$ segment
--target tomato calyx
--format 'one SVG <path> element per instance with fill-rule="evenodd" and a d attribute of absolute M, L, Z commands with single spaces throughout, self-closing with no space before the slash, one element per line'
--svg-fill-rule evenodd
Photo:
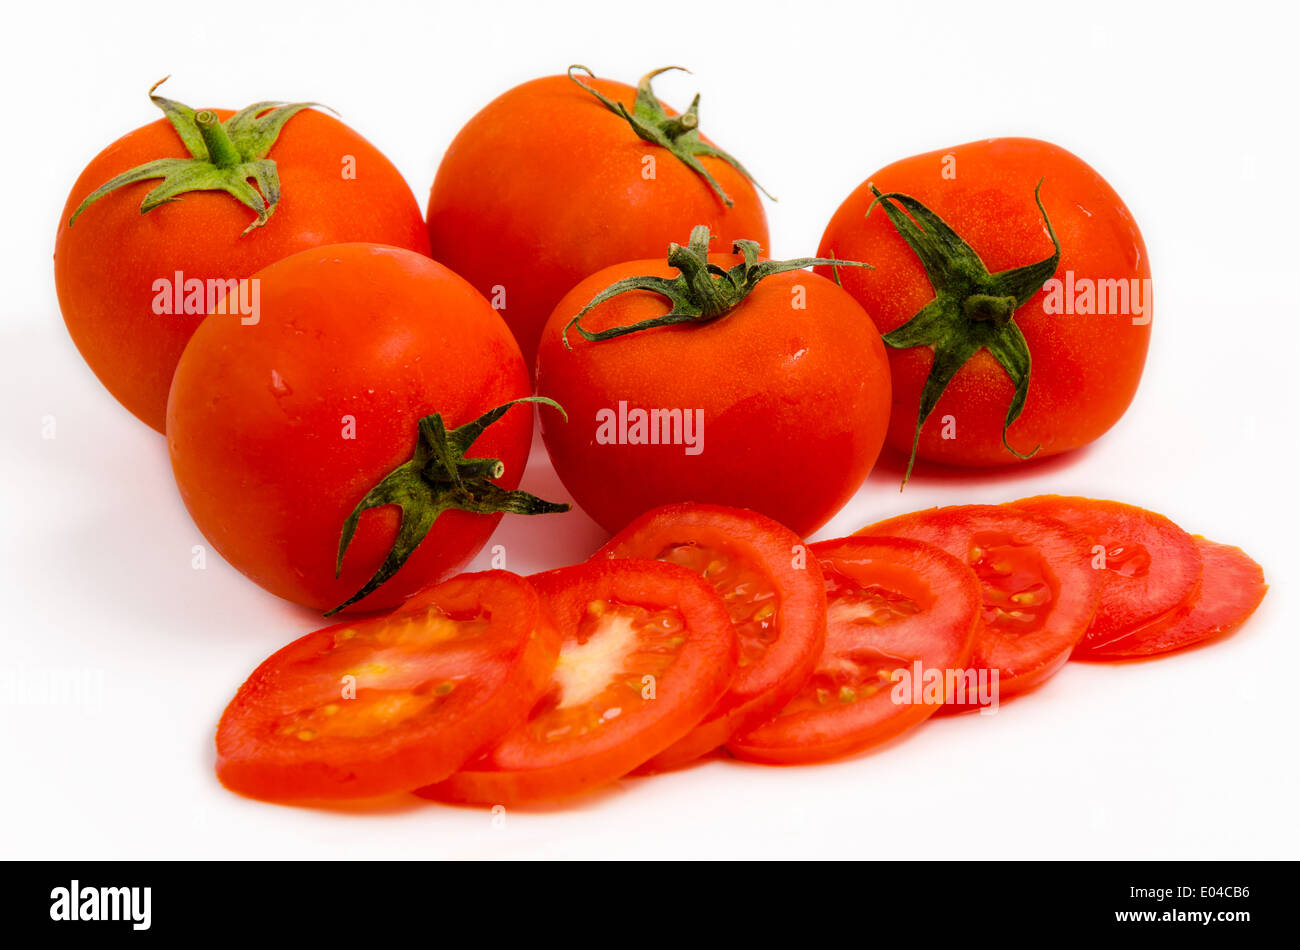
<path fill-rule="evenodd" d="M 321 105 L 313 102 L 288 103 L 269 101 L 254 103 L 221 123 L 214 110 L 195 110 L 183 104 L 154 94 L 167 77 L 150 87 L 150 100 L 164 113 L 192 157 L 188 159 L 165 158 L 147 162 L 110 179 L 86 197 L 68 220 L 69 228 L 88 206 L 118 188 L 138 181 L 162 179 L 161 183 L 146 195 L 140 209 L 143 214 L 190 191 L 219 190 L 227 192 L 258 215 L 244 231 L 243 235 L 266 224 L 281 196 L 277 162 L 266 157 L 286 122 L 303 109 Z"/>
<path fill-rule="evenodd" d="M 698 114 L 699 96 L 698 92 L 687 111 L 679 116 L 669 116 L 662 103 L 652 91 L 653 78 L 671 70 L 690 71 L 681 66 L 666 66 L 649 72 L 639 80 L 633 109 L 630 113 L 625 105 L 609 98 L 574 75 L 578 70 L 593 78 L 597 77 L 588 67 L 574 64 L 567 71 L 570 79 L 597 98 L 607 109 L 626 120 L 639 138 L 666 149 L 705 180 L 723 203 L 730 208 L 735 203 L 699 160 L 698 156 L 714 157 L 726 162 L 771 200 L 777 200 L 760 185 L 740 162 L 728 153 L 700 139 Z"/>
<path fill-rule="evenodd" d="M 680 274 L 672 279 L 649 275 L 625 278 L 602 290 L 565 326 L 562 336 L 566 349 L 573 350 L 567 334 L 574 328 L 589 342 L 598 342 L 652 328 L 683 323 L 706 323 L 725 315 L 740 305 L 763 279 L 772 275 L 817 265 L 873 267 L 866 263 L 818 258 L 804 258 L 785 261 L 759 260 L 760 244 L 745 239 L 734 242 L 733 251 L 743 257 L 742 262 L 726 270 L 708 259 L 709 244 L 713 239 L 706 225 L 693 227 L 687 247 L 672 242 L 666 261 Z M 636 290 L 647 290 L 667 298 L 673 305 L 669 314 L 593 333 L 580 325 L 581 319 L 595 307 L 617 296 Z"/>
<path fill-rule="evenodd" d="M 570 504 L 549 502 L 522 490 L 506 490 L 493 483 L 505 473 L 500 459 L 464 456 L 478 437 L 518 403 L 542 403 L 556 409 L 567 419 L 562 406 L 547 397 L 532 396 L 512 400 L 449 432 L 439 412 L 419 419 L 417 444 L 411 460 L 399 466 L 377 483 L 347 516 L 342 529 L 336 564 L 336 577 L 341 574 L 344 557 L 362 514 L 372 508 L 395 504 L 400 510 L 400 524 L 394 543 L 382 565 L 360 590 L 325 614 L 327 618 L 369 595 L 396 573 L 425 538 L 440 514 L 453 508 L 476 514 L 510 513 L 532 515 L 570 511 Z"/>
<path fill-rule="evenodd" d="M 933 364 L 922 390 L 912 448 L 902 486 L 908 482 L 916 457 L 922 427 L 955 373 L 981 349 L 987 349 L 1016 385 L 1002 428 L 1002 445 L 1020 460 L 1032 457 L 1041 446 L 1022 454 L 1008 443 L 1007 430 L 1023 411 L 1030 379 L 1031 357 L 1026 341 L 1014 319 L 1015 311 L 1031 299 L 1055 273 L 1060 261 L 1061 245 L 1040 198 L 1041 178 L 1033 195 L 1055 249 L 1052 255 L 1035 263 L 990 274 L 980 257 L 945 221 L 915 198 L 899 193 L 882 193 L 871 184 L 875 198 L 866 215 L 881 204 L 895 229 L 921 261 L 937 296 L 905 323 L 881 338 L 888 346 L 899 349 L 926 346 L 934 348 Z"/>

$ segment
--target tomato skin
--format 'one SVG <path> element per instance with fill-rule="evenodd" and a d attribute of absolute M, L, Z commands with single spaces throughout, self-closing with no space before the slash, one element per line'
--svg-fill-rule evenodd
<path fill-rule="evenodd" d="M 561 642 L 558 633 L 535 590 L 524 579 L 503 570 L 462 575 L 427 590 L 392 615 L 339 624 L 305 635 L 269 657 L 243 684 L 223 714 L 217 733 L 217 774 L 227 788 L 250 796 L 277 801 L 362 798 L 404 791 L 446 777 L 523 718 L 549 682 Z M 309 741 L 277 728 L 281 720 L 332 702 L 348 714 L 347 702 L 365 701 L 365 692 L 382 673 L 363 672 L 374 660 L 415 671 L 397 670 L 396 683 L 379 686 L 395 698 L 426 697 L 405 681 L 419 677 L 451 678 L 457 684 L 429 714 L 342 735 L 321 734 Z M 340 659 L 335 653 L 401 623 L 421 624 L 421 613 L 433 608 L 446 615 L 487 614 L 487 631 L 404 650 L 399 638 Z M 341 696 L 343 674 L 355 675 L 354 696 Z"/>
<path fill-rule="evenodd" d="M 755 512 L 714 505 L 675 504 L 656 509 L 636 519 L 595 554 L 592 559 L 639 558 L 657 559 L 671 545 L 690 544 L 710 549 L 742 563 L 745 570 L 757 575 L 774 591 L 779 632 L 754 662 L 741 666 L 725 695 L 692 732 L 644 764 L 637 772 L 653 772 L 674 769 L 723 745 L 733 735 L 743 733 L 767 720 L 795 695 L 810 676 L 825 641 L 826 613 L 825 583 L 816 559 L 808 554 L 798 536 L 780 524 Z M 733 621 L 739 632 L 744 626 L 733 611 Z M 802 555 L 800 567 L 794 561 Z"/>
<path fill-rule="evenodd" d="M 598 599 L 677 609 L 685 620 L 686 640 L 674 662 L 657 677 L 656 695 L 603 724 L 594 733 L 548 741 L 533 735 L 528 728 L 538 711 L 531 713 L 529 722 L 512 730 L 485 756 L 469 764 L 443 782 L 416 791 L 422 797 L 453 802 L 506 805 L 575 796 L 616 780 L 688 733 L 723 694 L 736 671 L 737 643 L 725 607 L 706 581 L 688 569 L 656 561 L 625 559 L 588 562 L 535 575 L 530 579 L 546 603 L 565 641 L 559 663 L 565 664 L 565 650 L 576 642 L 580 622 L 590 603 Z"/>
<path fill-rule="evenodd" d="M 1014 503 L 1015 507 L 1055 518 L 1086 534 L 1095 546 L 1105 547 L 1105 567 L 1100 567 L 1095 553 L 1092 565 L 1101 581 L 1099 607 L 1087 632 L 1074 651 L 1085 654 L 1093 643 L 1107 643 L 1181 604 L 1192 595 L 1202 575 L 1201 557 L 1194 539 L 1166 517 L 1132 505 L 1101 499 L 1047 495 L 1022 499 Z"/>
<path fill-rule="evenodd" d="M 1041 178 L 1041 198 L 1063 247 L 1056 278 L 1064 280 L 1068 270 L 1089 281 L 1151 279 L 1146 246 L 1131 213 L 1108 183 L 1081 159 L 1051 143 L 1025 138 L 994 138 L 906 158 L 874 173 L 835 212 L 822 238 L 818 254 L 873 263 L 875 270 L 840 268 L 843 287 L 863 305 L 884 335 L 904 324 L 936 295 L 921 263 L 879 207 L 865 217 L 874 197 L 868 185 L 916 198 L 946 221 L 978 254 L 991 273 L 1014 268 L 1048 258 L 1053 248 L 1034 200 L 1034 190 Z M 1131 314 L 1045 314 L 1042 290 L 1014 313 L 1033 359 L 1024 413 L 1007 431 L 1010 444 L 1023 453 L 1041 445 L 1036 457 L 1045 457 L 1085 445 L 1105 433 L 1124 414 L 1136 391 L 1146 358 L 1152 324 L 1134 324 Z M 1002 445 L 1002 425 L 1015 387 L 988 351 L 979 351 L 952 379 L 921 432 L 918 457 L 960 466 L 997 466 L 1019 461 Z M 930 347 L 888 350 L 893 377 L 893 412 L 886 442 L 905 455 L 911 450 L 921 391 L 933 361 Z M 957 438 L 944 438 L 942 417 L 955 418 Z M 941 175 L 950 156 L 955 165 L 955 179 Z"/>
<path fill-rule="evenodd" d="M 419 418 L 439 411 L 451 429 L 498 405 L 529 393 L 529 379 L 515 342 L 498 316 L 473 288 L 442 265 L 414 252 L 365 243 L 306 250 L 260 271 L 261 315 L 257 324 L 242 325 L 238 316 L 215 315 L 199 327 L 178 366 L 169 404 L 167 434 L 173 469 L 182 498 L 200 531 L 230 564 L 272 593 L 313 609 L 331 609 L 362 587 L 382 563 L 397 533 L 399 511 L 390 505 L 364 513 L 337 579 L 335 563 L 343 521 L 374 484 L 412 457 Z M 451 510 L 443 513 L 404 566 L 385 584 L 348 610 L 374 610 L 394 606 L 415 590 L 460 571 L 488 539 L 500 518 Z M 487 429 L 468 454 L 503 460 L 502 488 L 516 488 L 529 453 L 532 427 L 532 407 L 520 404 Z"/>
<path fill-rule="evenodd" d="M 879 624 L 860 625 L 839 611 L 852 605 L 852 598 L 831 595 L 825 652 L 817 659 L 817 671 L 798 696 L 804 701 L 800 708 L 790 707 L 751 732 L 734 737 L 726 746 L 737 758 L 777 765 L 818 762 L 858 753 L 896 737 L 928 719 L 940 708 L 945 698 L 941 691 L 935 701 L 895 703 L 894 690 L 901 687 L 909 700 L 913 694 L 894 680 L 875 686 L 876 691 L 849 704 L 839 704 L 832 692 L 844 683 L 845 667 L 856 670 L 875 660 L 913 676 L 912 662 L 920 662 L 924 671 L 964 670 L 980 626 L 981 591 L 976 577 L 960 560 L 932 545 L 904 538 L 858 538 L 829 540 L 811 546 L 811 554 L 820 561 L 827 579 L 844 579 L 857 589 L 884 590 L 907 598 L 919 611 Z M 831 693 L 829 704 L 814 703 L 812 697 L 819 689 Z"/>
<path fill-rule="evenodd" d="M 721 158 L 699 158 L 735 204 L 728 209 L 704 179 L 665 149 L 640 139 L 629 124 L 564 75 L 535 79 L 507 91 L 478 112 L 455 138 L 442 159 L 428 201 L 427 218 L 433 256 L 464 276 L 491 301 L 498 286 L 505 289 L 504 317 L 515 334 L 531 370 L 542 328 L 559 299 L 581 279 L 607 266 L 642 258 L 661 258 L 672 241 L 681 240 L 693 225 L 708 225 L 721 249 L 742 238 L 769 245 L 766 217 L 755 188 Z M 584 76 L 582 81 L 631 109 L 637 93 L 632 85 Z M 645 178 L 647 155 L 654 160 L 653 177 Z"/>
<path fill-rule="evenodd" d="M 1074 655 L 1075 659 L 1105 661 L 1155 656 L 1224 637 L 1236 631 L 1257 609 L 1268 589 L 1261 567 L 1240 549 L 1193 536 L 1204 567 L 1199 582 L 1186 601 L 1164 614 L 1107 640 L 1092 639 L 1082 642 Z"/>
<path fill-rule="evenodd" d="M 999 670 L 998 694 L 1003 699 L 1036 687 L 1059 671 L 1089 627 L 1099 602 L 1099 582 L 1091 566 L 1091 539 L 1056 519 L 1006 506 L 986 505 L 966 505 L 928 509 L 887 519 L 860 530 L 857 535 L 910 538 L 933 544 L 969 564 L 982 533 L 1003 533 L 1044 561 L 1039 569 L 1051 591 L 1050 608 L 1037 630 L 1007 637 L 988 622 L 994 582 L 982 577 L 985 588 L 985 620 L 975 638 L 971 661 L 974 668 Z M 943 712 L 961 711 L 976 707 L 970 703 L 945 705 Z"/>
<path fill-rule="evenodd" d="M 832 282 L 802 270 L 766 277 L 737 309 L 711 322 L 655 328 L 592 344 L 571 330 L 572 352 L 563 345 L 564 327 L 597 293 L 620 279 L 642 275 L 672 276 L 676 273 L 661 261 L 642 260 L 607 268 L 581 282 L 558 304 L 543 334 L 538 357 L 537 390 L 567 407 L 568 423 L 542 418 L 542 433 L 555 470 L 580 506 L 612 534 L 649 509 L 682 500 L 758 510 L 803 536 L 819 528 L 847 502 L 873 468 L 883 440 L 890 396 L 888 363 L 878 333 L 863 310 Z M 701 410 L 704 438 L 698 454 L 687 455 L 684 445 L 602 444 L 596 440 L 599 413 L 617 410 L 621 401 L 631 408 Z M 647 293 L 627 293 L 601 304 L 583 317 L 583 326 L 594 332 L 663 315 L 672 307 L 666 299 Z M 739 260 L 732 255 L 710 255 L 710 261 L 729 268 Z M 800 287 L 807 309 L 791 309 Z"/>
<path fill-rule="evenodd" d="M 172 126 L 163 118 L 121 137 L 92 160 L 72 188 L 59 221 L 55 250 L 55 281 L 61 312 L 75 344 L 98 378 L 123 405 L 148 425 L 163 432 L 169 387 L 181 352 L 205 314 L 155 314 L 156 280 L 173 281 L 178 270 L 188 279 L 244 279 L 271 263 L 302 250 L 326 244 L 369 241 L 402 247 L 428 255 L 428 241 L 418 206 L 407 184 L 386 157 L 352 129 L 326 114 L 308 108 L 286 122 L 268 156 L 276 162 L 283 195 L 266 225 L 243 235 L 255 213 L 225 192 L 196 190 L 141 215 L 140 206 L 146 194 L 160 183 L 156 180 L 129 184 L 91 204 L 70 228 L 67 221 L 85 196 L 118 174 L 153 159 L 190 157 Z M 358 172 L 355 180 L 342 177 L 340 159 L 346 155 L 355 156 Z M 216 110 L 223 122 L 231 111 Z"/>

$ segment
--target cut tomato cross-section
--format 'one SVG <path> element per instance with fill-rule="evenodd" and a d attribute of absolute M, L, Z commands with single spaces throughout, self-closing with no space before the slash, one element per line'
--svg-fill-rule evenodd
<path fill-rule="evenodd" d="M 934 544 L 968 564 L 982 583 L 983 613 L 971 660 L 974 670 L 998 670 L 998 700 L 1035 687 L 1059 670 L 1090 624 L 1098 603 L 1098 579 L 1090 567 L 1091 543 L 1086 536 L 1055 519 L 1005 506 L 973 505 L 929 509 L 892 518 L 864 528 L 858 534 L 912 538 Z M 965 703 L 949 703 L 944 712 L 974 707 L 968 698 Z"/>
<path fill-rule="evenodd" d="M 1261 567 L 1240 549 L 1194 537 L 1203 567 L 1199 585 L 1186 601 L 1160 616 L 1107 640 L 1089 640 L 1082 650 L 1076 649 L 1075 657 L 1079 659 L 1111 660 L 1148 656 L 1165 653 L 1224 636 L 1234 631 L 1244 623 L 1260 604 L 1268 588 Z"/>
<path fill-rule="evenodd" d="M 421 592 L 389 616 L 342 623 L 308 634 L 266 659 L 241 687 L 223 715 L 217 733 L 217 774 L 226 787 L 251 796 L 274 800 L 358 798 L 408 790 L 446 777 L 524 718 L 548 684 L 561 646 L 559 635 L 535 589 L 523 578 L 501 571 L 462 575 Z"/>
<path fill-rule="evenodd" d="M 824 573 L 828 603 L 827 638 L 813 675 L 773 720 L 728 742 L 728 749 L 738 757 L 777 765 L 819 761 L 858 752 L 897 736 L 925 720 L 945 702 L 947 684 L 959 682 L 964 691 L 966 667 L 980 620 L 981 590 L 974 574 L 959 560 L 932 545 L 913 540 L 871 537 L 827 541 L 810 546 Z"/>
<path fill-rule="evenodd" d="M 587 791 L 621 777 L 687 734 L 723 695 L 736 670 L 737 642 L 726 608 L 712 588 L 693 571 L 653 560 L 598 560 L 537 575 L 531 579 L 548 606 L 564 638 L 550 686 L 524 722 L 505 735 L 491 750 L 441 783 L 419 790 L 418 795 L 439 800 L 501 805 L 564 797 Z"/>
<path fill-rule="evenodd" d="M 820 567 L 796 534 L 769 518 L 753 511 L 706 504 L 672 504 L 644 514 L 613 538 L 593 558 L 647 558 L 678 564 L 697 572 L 713 586 L 726 605 L 739 642 L 739 669 L 729 688 L 703 720 L 689 734 L 644 764 L 638 771 L 651 772 L 677 767 L 723 745 L 732 735 L 742 733 L 773 717 L 796 693 L 810 675 L 825 640 L 826 596 Z"/>

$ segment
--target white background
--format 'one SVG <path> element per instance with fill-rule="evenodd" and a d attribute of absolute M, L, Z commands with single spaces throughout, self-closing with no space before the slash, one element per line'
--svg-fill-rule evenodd
<path fill-rule="evenodd" d="M 0 857 L 346 857 L 1298 857 L 1296 526 L 1296 186 L 1295 5 L 1043 4 L 656 4 L 318 3 L 213 12 L 193 5 L 18 5 L 7 12 L 0 66 L 5 91 L 0 369 L 2 671 L 101 670 L 103 694 L 91 704 L 0 705 Z M 468 116 L 508 86 L 577 63 L 630 82 L 651 67 L 678 62 L 696 73 L 662 77 L 657 91 L 680 108 L 702 91 L 702 127 L 782 199 L 769 207 L 775 257 L 812 254 L 831 211 L 872 170 L 906 155 L 1000 134 L 1042 136 L 1077 152 L 1112 181 L 1145 232 L 1158 295 L 1150 361 L 1133 409 L 1093 448 L 1011 472 L 917 477 L 900 497 L 896 462 L 883 464 L 820 537 L 835 537 L 880 517 L 937 503 L 999 501 L 1047 490 L 1118 498 L 1160 509 L 1192 531 L 1243 546 L 1263 564 L 1273 588 L 1249 626 L 1226 643 L 1153 662 L 1118 666 L 1072 664 L 1040 691 L 1007 704 L 998 716 L 943 718 L 875 754 L 818 768 L 774 769 L 716 761 L 559 807 L 513 812 L 496 828 L 488 813 L 403 799 L 379 808 L 312 810 L 264 805 L 225 792 L 213 778 L 213 726 L 234 689 L 265 655 L 321 622 L 255 587 L 213 555 L 205 572 L 190 569 L 191 546 L 202 542 L 174 491 L 163 439 L 117 406 L 82 364 L 60 321 L 52 283 L 52 241 L 67 190 L 90 157 L 118 136 L 157 117 L 144 92 L 169 72 L 168 95 L 196 106 L 238 107 L 264 98 L 325 101 L 392 158 L 423 204 L 441 151 Z M 514 569 L 524 572 L 582 559 L 602 540 L 598 528 L 576 511 L 563 531 L 518 518 L 500 529 Z M 538 442 L 524 486 L 551 498 L 562 494 Z M 57 439 L 41 439 L 44 416 L 57 417 Z"/>

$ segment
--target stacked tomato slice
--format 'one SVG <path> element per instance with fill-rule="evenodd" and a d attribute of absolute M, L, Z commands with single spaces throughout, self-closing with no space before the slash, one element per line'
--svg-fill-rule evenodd
<path fill-rule="evenodd" d="M 1041 496 L 1012 503 L 928 509 L 871 525 L 852 537 L 807 545 L 785 527 L 755 512 L 710 505 L 673 504 L 641 516 L 585 563 L 524 578 L 501 571 L 463 575 L 419 593 L 392 614 L 340 624 L 307 635 L 267 659 L 238 691 L 218 729 L 218 776 L 232 790 L 271 800 L 360 798 L 414 790 L 429 799 L 496 805 L 562 798 L 593 790 L 629 774 L 669 770 L 723 747 L 735 757 L 771 764 L 815 762 L 849 755 L 895 739 L 939 713 L 988 706 L 1044 683 L 1070 659 L 1117 660 L 1167 653 L 1231 633 L 1256 609 L 1267 589 L 1260 567 L 1238 549 L 1191 536 L 1165 517 L 1127 504 L 1077 497 Z"/>

